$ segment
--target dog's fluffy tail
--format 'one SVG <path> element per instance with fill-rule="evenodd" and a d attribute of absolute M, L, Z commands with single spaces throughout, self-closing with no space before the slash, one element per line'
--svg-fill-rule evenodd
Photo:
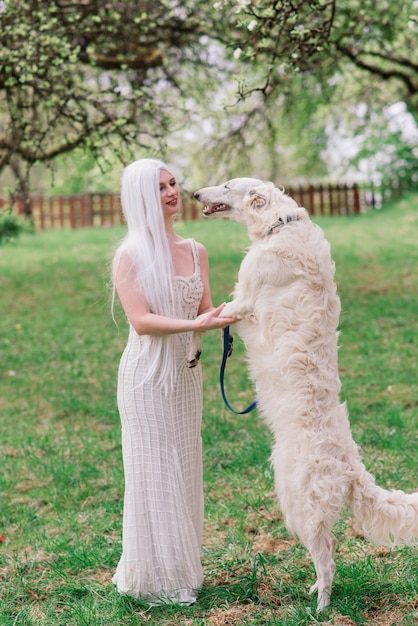
<path fill-rule="evenodd" d="M 392 546 L 396 544 L 410 544 L 418 543 L 418 492 L 409 494 L 399 490 L 389 491 L 377 486 L 372 475 L 368 473 L 363 465 L 359 464 L 357 475 L 353 483 L 351 498 L 351 507 L 354 517 L 355 529 L 365 536 L 371 542 L 378 545 Z"/>

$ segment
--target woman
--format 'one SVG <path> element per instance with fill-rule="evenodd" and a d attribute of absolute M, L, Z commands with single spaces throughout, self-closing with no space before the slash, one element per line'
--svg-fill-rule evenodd
<path fill-rule="evenodd" d="M 203 525 L 203 497 L 201 445 L 202 379 L 200 364 L 193 368 L 188 368 L 187 359 L 192 332 L 223 328 L 237 320 L 218 317 L 225 305 L 212 308 L 208 271 L 208 258 L 204 247 L 191 239 L 184 239 L 174 232 L 173 223 L 179 209 L 180 197 L 176 179 L 164 163 L 153 159 L 143 159 L 130 164 L 123 171 L 121 185 L 121 202 L 128 230 L 114 257 L 113 270 L 114 285 L 129 323 L 129 338 L 120 363 L 118 381 L 118 404 L 122 426 L 122 445 L 125 479 L 122 555 L 113 579 L 118 591 L 154 604 L 178 602 L 192 604 L 203 581 L 200 553 Z"/>

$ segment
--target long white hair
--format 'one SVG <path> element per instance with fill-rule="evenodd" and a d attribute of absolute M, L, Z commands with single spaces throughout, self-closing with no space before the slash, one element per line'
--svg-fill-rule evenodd
<path fill-rule="evenodd" d="M 120 258 L 123 253 L 128 254 L 133 264 L 136 274 L 136 287 L 144 297 L 152 313 L 158 314 L 174 318 L 176 314 L 173 287 L 173 268 L 160 197 L 160 170 L 171 172 L 169 167 L 160 160 L 147 158 L 136 161 L 130 164 L 123 170 L 121 178 L 121 207 L 129 229 L 116 251 L 112 264 L 113 284 L 115 286 L 115 278 Z M 168 389 L 172 386 L 175 376 L 175 335 L 153 336 L 144 334 L 141 338 L 142 349 L 148 358 L 146 372 L 142 384 L 156 375 L 156 384 Z"/>

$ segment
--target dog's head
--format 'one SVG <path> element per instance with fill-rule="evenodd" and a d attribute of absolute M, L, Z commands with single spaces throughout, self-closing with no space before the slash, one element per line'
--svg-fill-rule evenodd
<path fill-rule="evenodd" d="M 200 189 L 194 194 L 196 199 L 206 205 L 203 212 L 207 217 L 218 216 L 229 218 L 246 225 L 251 239 L 259 239 L 273 234 L 292 221 L 305 221 L 309 219 L 306 210 L 300 206 L 281 189 L 276 187 L 273 183 L 250 178 L 237 178 L 226 182 L 222 185 Z"/>
<path fill-rule="evenodd" d="M 199 190 L 194 193 L 194 197 L 200 202 L 204 204 L 203 214 L 207 217 L 220 216 L 238 221 L 242 221 L 239 217 L 244 198 L 251 189 L 255 189 L 257 186 L 264 185 L 263 181 L 252 178 L 234 178 L 218 186 L 206 187 Z"/>

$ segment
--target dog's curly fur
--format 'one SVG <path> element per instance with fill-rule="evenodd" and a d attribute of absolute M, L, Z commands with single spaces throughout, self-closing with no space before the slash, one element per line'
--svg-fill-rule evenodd
<path fill-rule="evenodd" d="M 307 212 L 275 185 L 254 179 L 234 179 L 222 185 L 198 190 L 194 196 L 205 205 L 205 215 L 221 215 L 245 224 L 252 244 L 242 262 L 232 299 L 221 314 L 241 318 L 236 327 L 246 346 L 250 374 L 255 384 L 259 410 L 273 432 L 275 441 L 271 458 L 274 469 L 276 490 L 287 528 L 294 533 L 310 552 L 316 569 L 317 580 L 310 590 L 318 592 L 318 611 L 328 605 L 335 568 L 334 557 L 335 539 L 331 531 L 347 504 L 351 507 L 356 527 L 367 539 L 377 544 L 416 543 L 418 536 L 418 493 L 411 494 L 379 488 L 362 463 L 358 447 L 352 439 L 346 405 L 339 401 L 340 383 L 338 371 L 337 350 L 340 303 L 334 280 L 334 268 L 329 245 L 321 229 L 310 220 Z"/>

